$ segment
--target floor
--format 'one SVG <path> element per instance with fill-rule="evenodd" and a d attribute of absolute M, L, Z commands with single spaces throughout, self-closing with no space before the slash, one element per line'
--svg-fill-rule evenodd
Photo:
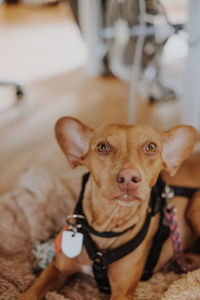
<path fill-rule="evenodd" d="M 85 63 L 87 56 L 86 48 L 80 33 L 77 27 L 73 21 L 73 17 L 66 1 L 61 5 L 50 7 L 27 6 L 23 5 L 18 6 L 12 5 L 8 6 L 4 5 L 0 5 L 0 39 L 1 43 L 0 52 L 0 60 L 1 64 L 0 73 L 0 80 L 16 80 L 27 83 L 28 82 L 69 71 Z"/>
<path fill-rule="evenodd" d="M 114 122 L 128 122 L 128 106 L 129 84 L 110 77 L 88 78 L 83 69 L 87 59 L 87 51 L 85 45 L 75 24 L 68 6 L 43 7 L 39 8 L 23 6 L 16 7 L 0 5 L 0 80 L 10 79 L 22 82 L 24 86 L 25 94 L 23 101 L 14 105 L 14 91 L 0 88 L 0 135 L 1 139 L 0 154 L 0 166 L 1 170 L 0 187 L 0 194 L 7 192 L 15 187 L 21 173 L 31 165 L 39 165 L 45 167 L 57 176 L 66 172 L 70 172 L 70 169 L 54 138 L 54 125 L 57 119 L 64 115 L 70 115 L 79 118 L 90 126 L 97 127 L 103 123 Z M 144 99 L 138 96 L 136 117 L 137 121 L 143 122 L 161 130 L 165 129 L 179 123 L 181 118 L 180 101 L 162 103 L 155 105 L 151 105 Z"/>

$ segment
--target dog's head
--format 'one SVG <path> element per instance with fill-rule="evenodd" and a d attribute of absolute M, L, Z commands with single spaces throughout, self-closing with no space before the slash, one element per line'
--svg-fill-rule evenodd
<path fill-rule="evenodd" d="M 172 176 L 176 173 L 180 165 L 187 157 L 190 153 L 196 141 L 196 130 L 190 126 L 178 126 L 171 129 L 160 134 L 148 126 L 142 125 L 129 125 L 113 124 L 104 126 L 96 130 L 91 129 L 76 119 L 69 117 L 64 117 L 57 121 L 55 129 L 57 140 L 72 167 L 79 165 L 84 165 L 88 168 L 97 187 L 102 195 L 109 200 L 124 202 L 142 201 L 148 198 L 151 189 L 158 177 L 161 170 L 165 170 Z"/>

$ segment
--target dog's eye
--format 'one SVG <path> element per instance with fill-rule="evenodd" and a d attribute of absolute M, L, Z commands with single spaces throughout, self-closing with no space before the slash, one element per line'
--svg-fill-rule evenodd
<path fill-rule="evenodd" d="M 97 151 L 101 153 L 106 153 L 110 151 L 110 149 L 109 145 L 103 142 L 104 143 L 99 143 L 96 148 Z"/>
<path fill-rule="evenodd" d="M 153 143 L 149 143 L 145 148 L 145 151 L 148 153 L 152 153 L 150 154 L 156 153 L 158 148 L 157 149 L 157 145 Z"/>

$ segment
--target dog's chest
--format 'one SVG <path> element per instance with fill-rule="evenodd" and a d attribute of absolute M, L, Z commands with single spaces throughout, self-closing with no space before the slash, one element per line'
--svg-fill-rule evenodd
<path fill-rule="evenodd" d="M 92 265 L 93 262 L 90 259 L 85 248 L 86 247 L 83 247 L 81 255 L 77 258 L 78 263 L 80 264 L 80 268 L 81 272 L 82 272 L 89 275 L 93 276 Z"/>

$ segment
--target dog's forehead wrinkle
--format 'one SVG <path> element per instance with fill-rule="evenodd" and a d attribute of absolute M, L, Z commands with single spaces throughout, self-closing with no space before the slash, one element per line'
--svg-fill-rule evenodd
<path fill-rule="evenodd" d="M 99 128 L 95 131 L 91 140 L 91 144 L 94 144 L 94 146 L 98 143 L 103 141 L 107 142 L 112 146 L 118 148 L 119 148 L 124 152 L 128 153 L 127 152 L 132 150 L 136 147 L 139 146 L 148 141 L 153 142 L 160 143 L 160 134 L 158 133 L 152 128 L 142 124 L 112 124 L 108 125 L 105 125 Z"/>
<path fill-rule="evenodd" d="M 96 144 L 99 142 L 107 142 L 113 146 L 117 146 L 118 145 L 120 140 L 124 140 L 124 137 L 126 140 L 126 130 L 122 129 L 120 129 L 118 130 L 115 126 L 109 127 L 111 126 L 106 126 L 104 131 L 104 127 L 99 128 L 101 129 L 96 130 L 92 137 L 91 142 L 91 143 L 95 145 Z"/>
<path fill-rule="evenodd" d="M 142 148 L 141 147 L 145 145 L 145 143 L 150 142 L 156 143 L 156 144 L 160 145 L 160 143 L 161 139 L 159 134 L 153 130 L 154 129 L 149 128 L 149 131 L 144 130 L 144 128 L 143 127 L 139 127 L 137 128 L 133 128 L 135 129 L 130 128 L 127 134 L 127 140 L 126 138 L 127 144 L 127 149 L 130 154 L 131 154 L 133 150 L 137 150 Z"/>

